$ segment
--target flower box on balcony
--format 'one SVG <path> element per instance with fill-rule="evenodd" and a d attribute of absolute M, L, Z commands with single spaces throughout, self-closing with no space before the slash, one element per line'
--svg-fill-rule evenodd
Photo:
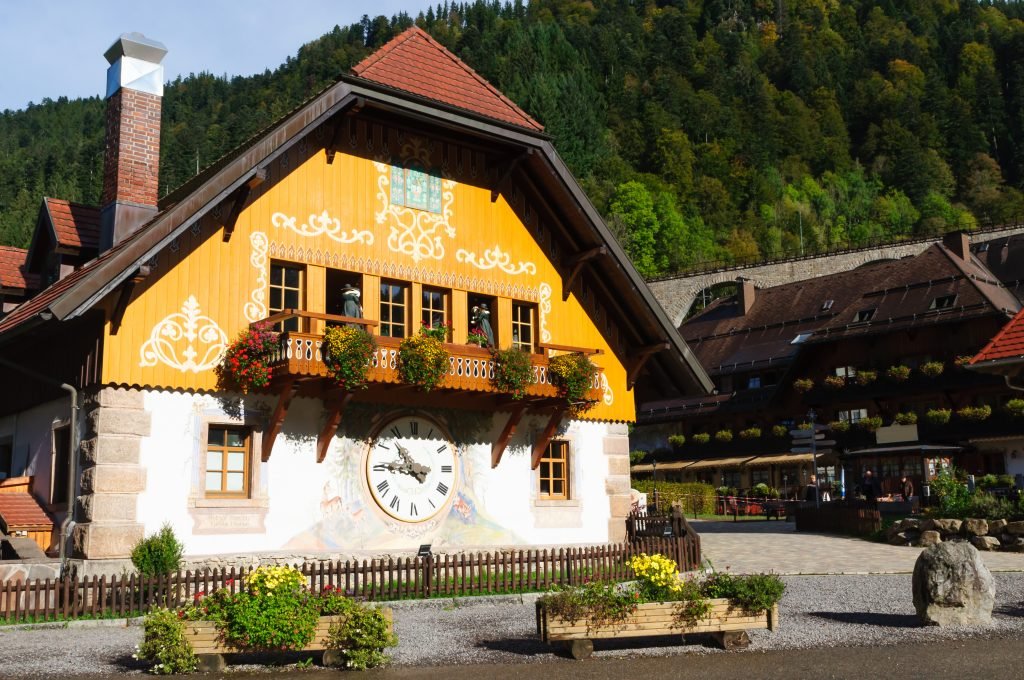
<path fill-rule="evenodd" d="M 738 647 L 746 637 L 743 632 L 753 629 L 763 629 L 774 630 L 778 627 L 779 617 L 777 605 L 770 610 L 755 614 L 750 613 L 730 603 L 727 598 L 710 599 L 711 609 L 707 616 L 691 624 L 681 621 L 677 613 L 680 602 L 654 602 L 636 605 L 636 610 L 623 621 L 601 625 L 593 625 L 586 620 L 568 621 L 549 613 L 543 602 L 538 602 L 536 612 L 538 633 L 543 641 L 549 643 L 564 643 L 574 658 L 583 659 L 589 657 L 593 649 L 592 639 L 714 633 L 720 644 L 726 649 Z"/>

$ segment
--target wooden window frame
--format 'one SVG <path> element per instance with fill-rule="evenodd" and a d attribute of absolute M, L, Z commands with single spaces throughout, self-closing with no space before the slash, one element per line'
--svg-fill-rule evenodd
<path fill-rule="evenodd" d="M 411 336 L 410 328 L 411 296 L 412 287 L 410 282 L 383 278 L 379 280 L 380 293 L 378 303 L 379 321 L 378 332 L 381 337 L 394 337 L 400 340 Z M 385 299 L 382 290 L 386 286 L 395 286 L 403 290 L 403 299 L 400 305 Z M 393 328 L 397 325 L 394 320 L 394 309 L 401 306 L 402 312 L 402 321 L 401 326 L 403 333 L 400 337 L 393 334 Z M 389 309 L 389 320 L 385 321 L 383 312 L 386 305 Z M 390 332 L 385 336 L 385 327 Z"/>
<path fill-rule="evenodd" d="M 439 288 L 428 286 L 422 286 L 420 295 L 421 299 L 420 314 L 420 319 L 421 325 L 433 325 L 433 315 L 440 311 L 444 320 L 443 323 L 449 328 L 447 340 L 448 342 L 452 341 L 451 335 L 452 323 L 451 311 L 452 307 L 452 294 L 450 289 Z M 428 294 L 439 294 L 441 295 L 442 301 L 442 307 L 439 309 L 432 306 L 432 300 L 428 300 Z"/>
<path fill-rule="evenodd" d="M 569 440 L 563 439 L 551 440 L 544 456 L 540 460 L 538 467 L 538 500 L 549 500 L 567 501 L 572 499 L 570 482 L 571 444 Z M 552 493 L 553 486 L 555 481 L 562 481 L 562 494 Z M 556 477 L 553 472 L 554 463 L 562 463 L 562 475 Z M 543 486 L 546 480 L 548 491 L 544 493 Z M 558 450 L 562 455 L 553 455 Z"/>
<path fill-rule="evenodd" d="M 209 423 L 205 429 L 202 446 L 202 466 L 200 482 L 203 497 L 209 499 L 247 499 L 251 497 L 252 486 L 253 450 L 254 435 L 253 428 L 247 425 L 235 423 Z M 238 472 L 227 468 L 228 453 L 240 451 L 243 455 L 243 491 L 233 491 L 225 490 L 227 476 L 228 472 Z M 210 431 L 216 428 L 226 431 L 232 430 L 245 432 L 245 444 L 241 447 L 230 447 L 225 443 L 224 447 L 211 446 L 209 442 Z M 210 471 L 208 467 L 209 452 L 212 450 L 221 452 L 221 491 L 207 489 L 207 476 Z"/>
<path fill-rule="evenodd" d="M 304 264 L 281 261 L 271 261 L 269 270 L 267 306 L 269 315 L 287 308 L 283 306 L 276 309 L 272 304 L 273 296 L 272 292 L 276 288 L 281 290 L 281 304 L 284 305 L 285 291 L 297 290 L 299 294 L 299 309 L 306 309 L 306 268 Z M 299 284 L 297 289 L 286 285 L 283 276 L 279 285 L 275 281 L 275 268 L 296 270 L 299 274 Z M 287 320 L 274 325 L 274 330 L 281 332 L 290 331 L 302 332 L 304 328 L 304 318 Z"/>
<path fill-rule="evenodd" d="M 538 309 L 536 304 L 513 300 L 511 316 L 512 340 L 512 347 L 522 349 L 531 354 L 537 352 Z M 530 342 L 524 342 L 517 340 L 520 330 L 524 327 L 529 328 Z M 521 315 L 523 310 L 527 311 L 528 319 L 523 322 Z"/>

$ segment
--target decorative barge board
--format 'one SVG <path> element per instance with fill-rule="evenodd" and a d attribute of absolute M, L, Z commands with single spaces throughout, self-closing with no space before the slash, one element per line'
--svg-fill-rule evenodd
<path fill-rule="evenodd" d="M 712 608 L 708 615 L 691 626 L 678 621 L 674 613 L 679 604 L 675 602 L 641 604 L 625 621 L 609 625 L 593 626 L 582 620 L 571 622 L 549 614 L 543 601 L 538 601 L 536 612 L 538 633 L 542 641 L 549 643 L 564 643 L 573 658 L 582 659 L 589 657 L 593 650 L 592 639 L 711 633 L 723 649 L 735 649 L 745 647 L 749 644 L 748 630 L 757 629 L 775 630 L 780 622 L 777 605 L 768 611 L 753 615 L 730 603 L 729 599 L 711 599 Z"/>
<path fill-rule="evenodd" d="M 266 650 L 238 648 L 225 644 L 215 622 L 200 620 L 198 621 L 184 621 L 185 636 L 199 660 L 199 670 L 203 672 L 222 672 L 227 664 L 224 655 L 236 654 L 262 653 Z M 323 653 L 323 665 L 335 665 L 339 660 L 336 651 L 326 648 L 325 644 L 331 626 L 344 620 L 344 616 L 321 616 L 318 620 L 313 640 L 306 646 L 301 649 L 288 651 L 297 652 L 317 651 Z M 385 607 L 380 610 L 388 622 L 388 631 L 393 633 L 393 611 Z"/>

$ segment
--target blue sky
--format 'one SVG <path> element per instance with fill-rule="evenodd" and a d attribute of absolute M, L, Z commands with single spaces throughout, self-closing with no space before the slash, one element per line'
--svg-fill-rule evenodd
<path fill-rule="evenodd" d="M 103 94 L 107 64 L 102 54 L 123 32 L 138 31 L 165 44 L 169 51 L 163 62 L 166 78 L 205 70 L 216 74 L 247 75 L 277 66 L 302 45 L 334 28 L 357 22 L 363 14 L 389 16 L 404 10 L 413 16 L 437 0 L 161 0 L 0 0 L 0 110 L 24 108 L 27 102 L 62 96 L 79 97 Z"/>

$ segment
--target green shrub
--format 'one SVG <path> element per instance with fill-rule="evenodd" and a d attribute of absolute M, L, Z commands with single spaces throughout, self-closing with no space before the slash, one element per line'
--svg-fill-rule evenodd
<path fill-rule="evenodd" d="M 771 609 L 781 600 L 785 590 L 785 586 L 780 577 L 774 574 L 754 574 L 743 576 L 719 572 L 715 572 L 706 576 L 701 585 L 702 592 L 709 598 L 726 598 L 749 614 L 758 614 Z"/>
<path fill-rule="evenodd" d="M 667 441 L 673 448 L 677 449 L 683 447 L 686 441 L 685 435 L 681 434 L 674 434 L 669 436 Z"/>
<path fill-rule="evenodd" d="M 679 502 L 684 511 L 692 513 L 696 506 L 696 512 L 706 514 L 714 512 L 716 499 L 714 487 L 708 484 L 694 483 L 664 482 L 659 480 L 656 485 L 660 500 L 669 503 Z M 654 489 L 655 485 L 652 480 L 633 480 L 632 487 L 643 493 L 647 493 L 649 498 Z"/>
<path fill-rule="evenodd" d="M 894 419 L 895 424 L 902 425 L 910 425 L 918 423 L 918 417 L 917 412 L 897 413 Z"/>
<path fill-rule="evenodd" d="M 964 518 L 980 518 L 989 520 L 1006 519 L 1014 522 L 1021 517 L 1021 510 L 1019 505 L 1007 499 L 998 498 L 988 493 L 981 492 L 973 494 L 967 504 L 964 513 Z"/>
<path fill-rule="evenodd" d="M 997 479 L 996 475 L 992 474 L 986 474 L 976 479 L 976 486 L 983 489 L 997 486 Z"/>
<path fill-rule="evenodd" d="M 937 511 L 942 517 L 953 518 L 961 518 L 966 516 L 971 496 L 965 484 L 958 480 L 956 470 L 943 470 L 930 482 L 932 493 L 938 498 L 938 506 Z"/>
<path fill-rule="evenodd" d="M 637 464 L 641 462 L 648 454 L 648 452 L 643 450 L 637 450 L 630 451 L 630 464 Z"/>
<path fill-rule="evenodd" d="M 997 476 L 997 486 L 1002 487 L 1011 487 L 1015 486 L 1015 480 L 1013 476 L 1009 474 L 1001 474 Z"/>
<path fill-rule="evenodd" d="M 723 443 L 727 443 L 733 441 L 733 434 L 731 430 L 723 429 L 716 432 L 714 436 L 716 441 Z"/>
<path fill-rule="evenodd" d="M 198 661 L 191 645 L 186 637 L 183 623 L 177 612 L 166 609 L 159 608 L 150 611 L 146 616 L 143 623 L 144 637 L 135 657 L 153 663 L 151 671 L 156 674 L 190 673 L 196 670 Z"/>
<path fill-rule="evenodd" d="M 695 444 L 702 445 L 709 443 L 710 439 L 710 434 L 706 433 L 697 433 L 692 435 L 692 439 Z"/>
<path fill-rule="evenodd" d="M 930 409 L 925 413 L 925 418 L 930 424 L 937 425 L 943 425 L 948 424 L 950 420 L 951 412 L 949 409 Z"/>
<path fill-rule="evenodd" d="M 385 665 L 390 661 L 390 657 L 384 653 L 384 649 L 398 645 L 397 637 L 389 630 L 389 621 L 378 608 L 365 605 L 350 599 L 338 596 L 331 599 L 331 605 L 323 608 L 323 613 L 343 616 L 344 620 L 329 627 L 326 643 L 327 648 L 340 652 L 343 666 L 350 669 L 361 670 Z"/>
<path fill-rule="evenodd" d="M 579 586 L 558 588 L 540 598 L 549 615 L 560 618 L 573 625 L 582 620 L 586 620 L 588 627 L 598 627 L 622 623 L 635 611 L 639 601 L 638 593 L 619 587 L 615 584 L 596 581 Z"/>
<path fill-rule="evenodd" d="M 1005 410 L 1011 415 L 1015 417 L 1020 417 L 1024 416 L 1024 399 L 1009 399 L 1005 405 Z"/>
<path fill-rule="evenodd" d="M 751 495 L 760 498 L 779 498 L 779 491 L 765 483 L 757 483 L 751 490 Z"/>
<path fill-rule="evenodd" d="M 132 549 L 131 560 L 136 569 L 142 576 L 153 577 L 174 573 L 180 567 L 184 546 L 176 537 L 172 528 L 169 523 L 165 523 L 157 533 L 139 540 Z"/>

